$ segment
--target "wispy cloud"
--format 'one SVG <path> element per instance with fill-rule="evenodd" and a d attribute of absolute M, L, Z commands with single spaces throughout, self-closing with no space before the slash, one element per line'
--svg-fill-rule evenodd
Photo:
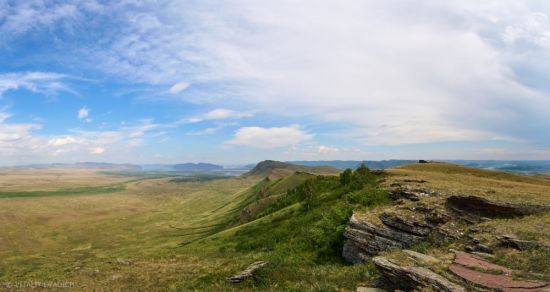
<path fill-rule="evenodd" d="M 68 78 L 68 75 L 50 72 L 24 72 L 22 73 L 6 73 L 0 74 L 0 97 L 6 92 L 10 90 L 25 89 L 34 92 L 49 95 L 55 94 L 60 91 L 67 91 L 73 93 L 75 92 L 67 85 L 62 81 Z"/>
<path fill-rule="evenodd" d="M 314 135 L 305 131 L 298 125 L 293 125 L 285 127 L 273 127 L 269 128 L 257 127 L 243 127 L 237 130 L 233 139 L 225 142 L 226 145 L 243 145 L 258 148 L 274 148 L 297 145 L 298 144 L 313 139 Z"/>
<path fill-rule="evenodd" d="M 205 113 L 201 115 L 185 119 L 184 122 L 191 123 L 196 123 L 204 121 L 220 120 L 237 119 L 252 117 L 254 113 L 248 112 L 238 111 L 221 108 L 218 108 Z"/>
<path fill-rule="evenodd" d="M 9 123 L 9 118 L 0 116 L 4 149 L 54 149 L 58 151 L 84 151 L 88 154 L 100 146 L 107 156 L 113 147 L 138 147 L 147 143 L 146 137 L 159 130 L 187 126 L 205 126 L 203 130 L 186 132 L 190 135 L 205 135 L 219 133 L 225 124 L 246 118 L 256 127 L 241 127 L 226 145 L 251 145 L 263 143 L 268 150 L 308 142 L 316 146 L 315 137 L 343 137 L 353 145 L 347 149 L 329 146 L 298 147 L 300 155 L 356 155 L 350 149 L 380 146 L 387 147 L 466 142 L 490 144 L 495 141 L 506 143 L 523 143 L 526 153 L 548 153 L 532 149 L 550 149 L 550 138 L 544 130 L 550 128 L 550 72 L 545 61 L 550 59 L 550 5 L 539 1 L 425 1 L 421 3 L 352 0 L 339 3 L 327 0 L 281 1 L 270 3 L 242 0 L 220 3 L 208 1 L 166 1 L 159 5 L 157 1 L 106 1 L 80 0 L 67 3 L 31 0 L 25 1 L 0 2 L 0 46 L 9 47 L 13 38 L 46 34 L 57 40 L 72 58 L 67 68 L 82 68 L 119 82 L 146 95 L 174 103 L 174 107 L 193 102 L 193 113 L 177 122 L 159 124 L 150 120 L 105 131 L 95 130 L 63 132 L 52 136 L 35 135 L 41 124 Z M 71 90 L 70 75 L 37 70 L 28 72 L 0 73 L 0 97 L 21 89 L 47 95 Z M 288 120 L 288 124 L 308 124 L 308 131 L 296 126 L 273 127 L 272 120 Z M 271 118 L 262 121 L 247 109 L 254 109 Z M 120 97 L 127 100 L 138 94 L 131 93 Z M 16 136 L 20 144 L 5 142 Z M 98 34 L 82 34 L 93 29 Z"/>
<path fill-rule="evenodd" d="M 217 125 L 212 127 L 208 127 L 202 130 L 196 131 L 191 131 L 187 132 L 187 135 L 196 136 L 211 135 L 215 134 L 221 130 L 225 128 L 238 125 L 238 123 L 234 122 L 230 123 L 225 123 Z"/>
<path fill-rule="evenodd" d="M 182 92 L 186 90 L 190 85 L 189 83 L 182 81 L 183 82 L 179 82 L 173 85 L 169 88 L 169 93 L 173 94 L 177 94 Z"/>

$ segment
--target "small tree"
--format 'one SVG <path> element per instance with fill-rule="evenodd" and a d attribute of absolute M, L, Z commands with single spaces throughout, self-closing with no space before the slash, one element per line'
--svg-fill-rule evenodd
<path fill-rule="evenodd" d="M 350 184 L 352 180 L 352 170 L 349 168 L 340 174 L 340 184 L 344 186 L 346 186 Z"/>
<path fill-rule="evenodd" d="M 300 188 L 299 192 L 300 194 L 300 198 L 304 203 L 306 210 L 310 210 L 315 204 L 316 198 L 316 194 L 315 183 L 311 180 L 307 180 Z"/>
<path fill-rule="evenodd" d="M 350 182 L 351 189 L 355 190 L 359 190 L 360 189 L 370 181 L 373 177 L 368 167 L 363 163 L 361 163 L 361 165 L 353 172 L 352 179 L 351 184 Z"/>
<path fill-rule="evenodd" d="M 368 175 L 370 173 L 370 169 L 368 168 L 364 162 L 356 169 L 356 173 L 357 173 L 362 176 Z"/>

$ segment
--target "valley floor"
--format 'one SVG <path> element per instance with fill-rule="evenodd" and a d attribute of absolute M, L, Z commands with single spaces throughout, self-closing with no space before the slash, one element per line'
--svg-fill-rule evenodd
<path fill-rule="evenodd" d="M 27 290 L 33 286 L 66 287 L 80 291 L 124 291 L 239 290 L 270 286 L 277 290 L 277 283 L 256 281 L 235 286 L 225 279 L 257 259 L 273 259 L 269 251 L 239 252 L 223 246 L 215 233 L 233 224 L 250 195 L 247 190 L 260 181 L 258 177 L 211 180 L 203 182 L 174 182 L 172 178 L 145 179 L 104 175 L 89 171 L 53 171 L 41 170 L 6 174 L 0 178 L 0 289 Z M 366 279 L 364 266 L 349 266 L 343 263 L 320 265 L 297 259 L 274 260 L 284 266 L 269 267 L 281 289 L 340 288 L 345 282 L 351 290 L 358 281 Z M 54 192 L 83 187 L 92 188 L 92 192 L 75 195 Z M 94 188 L 122 184 L 124 189 L 106 193 Z M 28 196 L 28 192 L 48 191 L 47 195 Z M 2 198 L 2 194 L 10 195 Z"/>

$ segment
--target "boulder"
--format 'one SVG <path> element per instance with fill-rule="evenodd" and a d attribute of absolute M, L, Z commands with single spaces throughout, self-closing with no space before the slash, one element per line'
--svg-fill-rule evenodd
<path fill-rule="evenodd" d="M 382 257 L 376 257 L 372 260 L 376 267 L 383 277 L 387 280 L 387 284 L 393 288 L 397 289 L 401 289 L 405 291 L 411 291 L 417 289 L 428 288 L 428 287 L 436 291 L 454 291 L 459 292 L 466 291 L 464 288 L 435 273 L 428 269 L 420 267 L 399 266 Z"/>

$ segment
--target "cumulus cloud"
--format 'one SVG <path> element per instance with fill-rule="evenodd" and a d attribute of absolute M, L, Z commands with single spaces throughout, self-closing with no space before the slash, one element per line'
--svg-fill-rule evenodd
<path fill-rule="evenodd" d="M 158 129 L 165 127 L 167 125 L 156 124 L 149 120 L 145 120 L 133 125 L 126 125 L 117 129 L 101 131 L 91 131 L 75 129 L 69 130 L 70 134 L 58 135 L 46 135 L 34 132 L 43 126 L 39 124 L 15 123 L 8 122 L 11 114 L 5 110 L 0 110 L 0 160 L 2 164 L 36 163 L 38 161 L 48 161 L 48 157 L 67 160 L 79 160 L 94 159 L 89 155 L 112 154 L 111 158 L 120 158 L 115 155 L 127 154 L 135 147 L 141 146 L 145 138 L 159 135 Z M 142 134 L 136 136 L 137 131 Z"/>
<path fill-rule="evenodd" d="M 243 127 L 237 130 L 232 140 L 226 142 L 227 145 L 242 145 L 260 148 L 277 148 L 279 147 L 296 145 L 302 142 L 313 139 L 314 135 L 302 130 L 298 124 L 286 127 L 273 127 L 269 128 L 257 127 Z"/>
<path fill-rule="evenodd" d="M 90 117 L 89 119 L 90 111 L 87 107 L 83 107 L 78 110 L 78 114 L 77 115 L 80 120 L 85 120 L 87 122 L 91 122 L 91 121 Z"/>

